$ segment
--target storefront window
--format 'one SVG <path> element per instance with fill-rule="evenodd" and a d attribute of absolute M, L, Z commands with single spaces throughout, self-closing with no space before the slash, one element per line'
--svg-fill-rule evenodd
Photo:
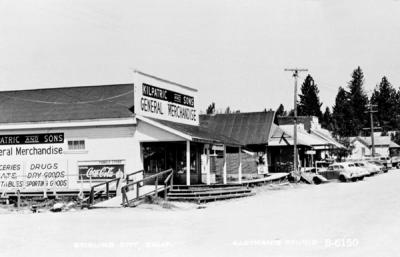
<path fill-rule="evenodd" d="M 72 140 L 68 141 L 68 150 L 85 150 L 85 141 L 83 140 Z"/>
<path fill-rule="evenodd" d="M 168 169 L 173 169 L 175 173 L 175 177 L 177 182 L 181 180 L 185 182 L 186 170 L 186 142 L 156 142 L 152 143 L 142 143 L 143 161 L 145 173 L 149 174 L 156 173 Z M 195 145 L 191 145 L 190 168 L 191 177 L 195 177 L 202 173 L 196 171 L 200 169 L 197 165 L 199 161 L 199 156 L 198 149 Z"/>

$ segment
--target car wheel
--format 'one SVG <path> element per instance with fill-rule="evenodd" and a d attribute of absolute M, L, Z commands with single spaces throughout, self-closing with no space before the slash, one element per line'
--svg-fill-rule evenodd
<path fill-rule="evenodd" d="M 353 182 L 356 182 L 358 180 L 356 179 L 358 178 L 355 177 L 351 178 L 352 183 Z"/>
<path fill-rule="evenodd" d="M 318 185 L 321 184 L 321 180 L 317 177 L 314 177 L 313 180 L 314 184 Z"/>
<path fill-rule="evenodd" d="M 342 182 L 347 182 L 347 180 L 345 176 L 344 175 L 340 175 L 339 177 L 339 181 Z"/>

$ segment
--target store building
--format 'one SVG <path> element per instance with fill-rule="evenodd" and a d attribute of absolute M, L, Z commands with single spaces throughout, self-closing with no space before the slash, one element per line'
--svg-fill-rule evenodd
<path fill-rule="evenodd" d="M 91 185 L 143 169 L 148 175 L 171 167 L 175 172 L 175 183 L 187 184 L 212 183 L 209 161 L 209 153 L 213 145 L 223 146 L 224 153 L 227 147 L 240 151 L 241 143 L 217 133 L 212 133 L 199 125 L 199 111 L 197 105 L 197 90 L 144 73 L 135 70 L 133 84 L 128 84 L 42 89 L 0 92 L 1 105 L 0 110 L 0 191 L 4 193 L 19 190 L 23 192 L 46 191 L 69 192 L 89 189 Z M 226 165 L 217 172 L 221 174 L 224 184 L 226 181 Z"/>
<path fill-rule="evenodd" d="M 348 158 L 351 159 L 361 159 L 373 156 L 372 155 L 372 142 L 371 137 L 363 137 L 359 136 L 357 137 L 353 137 L 349 138 L 351 146 L 351 153 Z M 388 157 L 397 156 L 397 151 L 400 150 L 400 146 L 391 140 L 390 136 L 382 136 L 380 132 L 374 135 L 374 140 L 375 156 L 382 157 Z"/>
<path fill-rule="evenodd" d="M 237 160 L 240 156 L 242 160 L 242 172 L 243 178 L 247 180 L 263 178 L 271 171 L 271 153 L 268 149 L 268 145 L 270 140 L 275 112 L 271 111 L 263 112 L 232 113 L 224 114 L 200 115 L 201 126 L 205 127 L 209 131 L 213 133 L 221 133 L 240 142 L 245 147 L 240 154 L 236 151 L 228 151 L 227 156 L 228 162 L 228 179 L 233 180 L 237 180 Z M 218 169 L 222 164 L 222 153 L 216 149 L 213 156 L 212 163 L 212 168 Z"/>
<path fill-rule="evenodd" d="M 334 151 L 338 149 L 345 149 L 345 146 L 336 141 L 328 130 L 322 128 L 317 117 L 313 116 L 298 116 L 297 125 L 297 141 L 299 157 L 298 158 L 300 167 L 309 167 L 313 166 L 316 160 L 332 159 L 334 157 Z M 294 132 L 293 117 L 278 117 L 278 122 L 279 126 L 274 127 L 270 143 L 271 150 L 275 158 L 272 160 L 273 170 L 278 171 L 288 171 L 292 170 L 293 164 L 293 134 Z"/>

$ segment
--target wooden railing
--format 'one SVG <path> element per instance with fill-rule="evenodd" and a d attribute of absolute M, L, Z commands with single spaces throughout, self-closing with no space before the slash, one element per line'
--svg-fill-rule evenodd
<path fill-rule="evenodd" d="M 161 176 L 167 175 L 166 179 L 164 181 L 164 189 L 163 187 L 164 194 L 164 198 L 167 199 L 167 194 L 169 189 L 173 187 L 173 170 L 171 169 L 167 169 L 169 170 L 162 171 L 153 175 L 144 178 L 139 180 L 128 183 L 124 186 L 121 188 L 122 196 L 122 205 L 125 207 L 129 207 L 132 200 L 133 201 L 137 201 L 145 196 L 149 195 L 154 194 L 154 196 L 157 196 L 159 189 L 159 180 Z M 155 179 L 153 180 L 155 180 L 155 189 L 145 194 L 141 195 L 140 194 L 140 188 L 144 182 Z M 136 188 L 136 197 L 133 199 L 129 199 L 127 194 L 131 189 L 135 190 Z"/>
<path fill-rule="evenodd" d="M 123 182 L 124 181 L 120 178 L 115 178 L 104 182 L 102 182 L 93 186 L 91 186 L 90 194 L 87 198 L 83 199 L 83 202 L 85 202 L 90 206 L 94 204 L 94 199 L 97 193 L 98 194 L 103 193 L 103 190 L 98 190 L 100 191 L 96 192 L 96 189 L 105 185 L 105 190 L 106 198 L 109 199 L 110 197 L 110 184 L 115 182 L 116 183 L 115 187 L 115 191 L 119 190 L 118 189 L 119 184 Z M 144 176 L 144 170 L 141 170 L 134 172 L 127 174 L 126 174 L 125 178 L 126 184 L 130 184 L 129 183 L 134 180 L 130 178 L 133 176 L 142 173 L 143 173 Z"/>
<path fill-rule="evenodd" d="M 142 177 L 144 177 L 144 170 L 140 170 L 135 172 L 134 172 L 126 175 L 125 180 L 126 180 L 126 184 L 129 184 L 131 180 L 132 181 L 134 180 L 129 178 L 133 177 L 132 176 L 142 173 Z"/>
<path fill-rule="evenodd" d="M 89 199 L 89 205 L 93 205 L 94 203 L 94 198 L 96 193 L 95 190 L 96 188 L 101 187 L 105 185 L 106 189 L 105 188 L 106 198 L 109 199 L 110 197 L 110 184 L 115 182 L 116 184 L 115 188 L 118 189 L 118 186 L 120 182 L 121 178 L 115 178 L 95 185 L 91 187 L 91 189 Z"/>

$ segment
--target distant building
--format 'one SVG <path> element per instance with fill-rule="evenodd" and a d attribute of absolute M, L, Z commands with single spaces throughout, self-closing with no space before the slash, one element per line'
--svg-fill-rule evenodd
<path fill-rule="evenodd" d="M 334 139 L 330 131 L 322 128 L 317 117 L 311 116 L 299 116 L 297 120 L 297 144 L 299 148 L 299 159 L 301 166 L 310 166 L 314 160 L 329 159 L 335 157 L 333 154 L 333 150 L 338 149 L 344 149 L 345 147 Z M 293 162 L 293 117 L 278 117 L 278 125 L 275 129 L 269 146 L 280 146 L 279 150 L 282 154 L 282 150 L 288 154 L 274 155 L 278 157 L 277 163 L 284 163 Z M 284 150 L 284 145 L 286 145 L 286 150 Z M 280 165 L 274 165 L 277 167 Z"/>
<path fill-rule="evenodd" d="M 351 154 L 348 158 L 355 159 L 359 159 L 372 156 L 372 144 L 371 137 L 350 137 L 350 141 L 352 148 Z M 400 146 L 391 140 L 390 136 L 382 136 L 375 134 L 374 138 L 375 152 L 376 156 L 388 157 L 392 156 L 396 156 Z"/>

